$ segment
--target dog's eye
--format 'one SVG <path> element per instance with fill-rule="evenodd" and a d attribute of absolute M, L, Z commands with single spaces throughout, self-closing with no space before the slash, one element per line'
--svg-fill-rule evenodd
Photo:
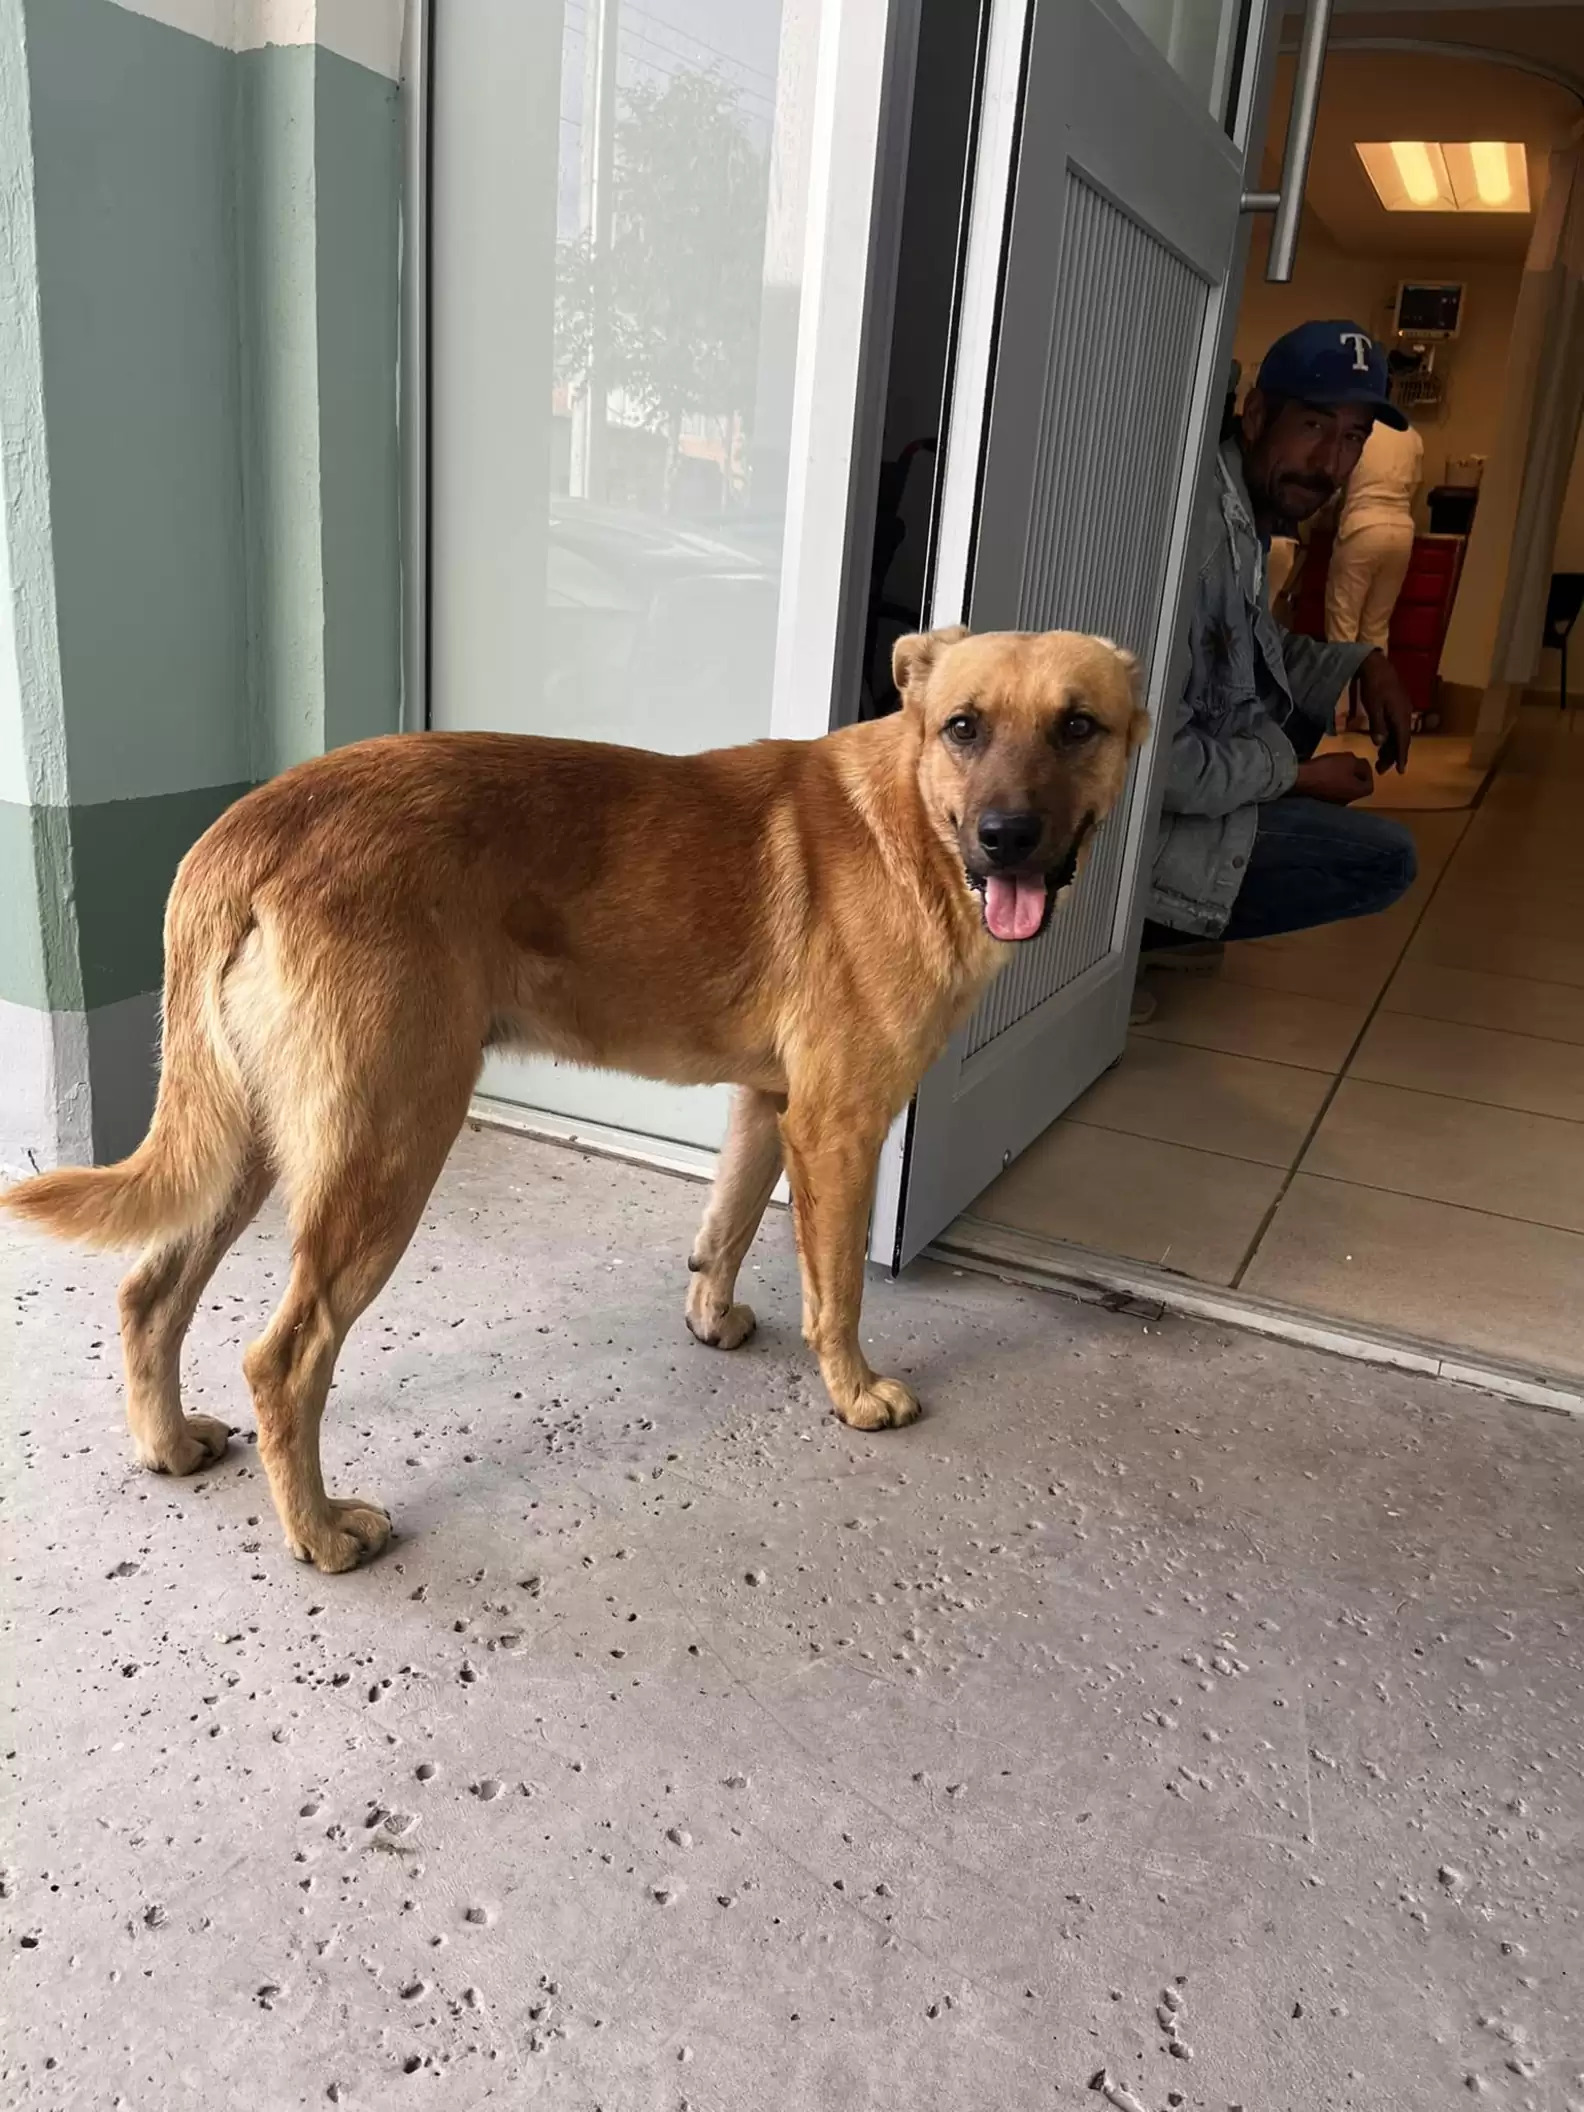
<path fill-rule="evenodd" d="M 942 729 L 944 737 L 953 744 L 959 746 L 970 746 L 978 736 L 979 722 L 973 714 L 966 712 L 957 712 L 947 719 Z"/>
<path fill-rule="evenodd" d="M 1057 736 L 1062 745 L 1080 745 L 1094 738 L 1102 729 L 1099 721 L 1084 711 L 1072 711 L 1065 715 L 1058 725 Z"/>

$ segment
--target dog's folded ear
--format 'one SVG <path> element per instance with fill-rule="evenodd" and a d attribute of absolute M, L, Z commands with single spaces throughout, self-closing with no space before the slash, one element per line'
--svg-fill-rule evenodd
<path fill-rule="evenodd" d="M 1134 708 L 1129 730 L 1129 747 L 1135 749 L 1141 745 L 1148 731 L 1149 717 L 1144 705 L 1144 670 L 1138 658 L 1126 648 L 1117 647 L 1116 651 L 1124 669 L 1130 696 Z"/>
<path fill-rule="evenodd" d="M 892 654 L 892 673 L 897 689 L 904 699 L 923 685 L 938 655 L 944 648 L 969 636 L 967 626 L 953 625 L 926 632 L 905 635 L 897 640 Z"/>
<path fill-rule="evenodd" d="M 1134 709 L 1128 730 L 1129 749 L 1136 749 L 1142 742 L 1148 730 L 1149 718 L 1143 704 L 1144 670 L 1137 656 L 1108 637 L 1101 637 L 1099 642 L 1111 650 L 1121 665 L 1129 699 Z"/>

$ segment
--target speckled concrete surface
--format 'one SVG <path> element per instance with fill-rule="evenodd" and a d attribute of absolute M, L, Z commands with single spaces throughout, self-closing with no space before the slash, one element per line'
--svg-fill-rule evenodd
<path fill-rule="evenodd" d="M 682 1262 L 700 1198 L 689 1184 L 501 1136 L 465 1136 L 409 1259 L 345 1353 L 326 1428 L 331 1486 L 388 1501 L 400 1536 L 374 1569 L 326 1579 L 288 1559 L 250 1441 L 192 1483 L 142 1476 L 123 1443 L 114 1321 L 116 1263 L 9 1237 L 3 1251 L 6 1634 L 5 2106 L 56 2107 L 543 2106 L 577 2112 L 997 2112 L 1112 2103 L 1262 2112 L 1584 2105 L 1584 1793 L 1580 1741 L 1582 1428 L 1471 1395 L 1173 1321 L 1155 1325 L 933 1269 L 870 1295 L 877 1358 L 921 1386 L 929 1413 L 913 1430 L 861 1438 L 833 1424 L 801 1344 L 787 1221 L 774 1217 L 758 1251 L 761 1335 L 731 1359 L 694 1347 L 681 1326 Z M 188 1351 L 188 1400 L 250 1429 L 236 1361 L 282 1283 L 281 1226 L 266 1220 L 215 1279 Z"/>

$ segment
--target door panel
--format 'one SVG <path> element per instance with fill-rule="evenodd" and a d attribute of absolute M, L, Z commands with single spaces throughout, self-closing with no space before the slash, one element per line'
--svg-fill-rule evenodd
<path fill-rule="evenodd" d="M 1182 677 L 1181 620 L 1199 481 L 1222 392 L 1240 247 L 1244 151 L 1132 20 L 1100 0 L 1001 0 L 1004 62 L 1011 14 L 1029 22 L 1023 99 L 992 362 L 977 401 L 953 401 L 942 506 L 974 509 L 970 527 L 942 517 L 939 544 L 971 553 L 954 578 L 943 562 L 931 622 L 969 621 L 976 630 L 1069 628 L 1102 632 L 1138 654 L 1155 727 Z M 933 1237 L 1119 1055 L 1123 1043 L 1158 795 L 1154 769 L 1163 745 L 1153 736 L 1136 761 L 1124 799 L 1100 832 L 1084 875 L 1043 937 L 1019 950 L 930 1075 L 886 1149 L 872 1244 L 875 1258 L 899 1267 Z M 971 243 L 995 239 L 996 216 L 977 201 Z M 1264 12 L 1257 4 L 1243 44 L 1257 59 Z"/>
<path fill-rule="evenodd" d="M 1016 604 L 1002 615 L 996 585 L 974 591 L 975 626 L 1099 631 L 1146 659 L 1161 599 L 1166 553 L 1161 538 L 1139 533 L 1139 523 L 1169 519 L 1183 455 L 1187 415 L 1209 288 L 1201 276 L 1071 167 L 1064 183 L 1060 273 L 1040 439 L 1032 454 L 1033 493 Z M 1019 949 L 968 1027 L 964 1056 L 970 1058 L 1112 951 L 1122 884 L 1127 809 L 1137 789 L 1137 765 L 1123 804 L 1103 827 L 1075 894 L 1041 939 Z M 1000 553 L 1001 579 L 1015 576 L 1008 552 Z"/>

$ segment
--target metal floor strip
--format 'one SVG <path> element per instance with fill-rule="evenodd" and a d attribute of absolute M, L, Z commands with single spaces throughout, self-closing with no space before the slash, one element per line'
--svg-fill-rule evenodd
<path fill-rule="evenodd" d="M 1362 1361 L 1407 1370 L 1480 1389 L 1547 1412 L 1584 1416 L 1584 1382 L 1475 1350 L 1441 1344 L 1287 1306 L 1243 1292 L 1205 1284 L 1153 1267 L 964 1217 L 925 1251 L 933 1259 L 1150 1316 L 1167 1312 L 1228 1325 Z"/>

